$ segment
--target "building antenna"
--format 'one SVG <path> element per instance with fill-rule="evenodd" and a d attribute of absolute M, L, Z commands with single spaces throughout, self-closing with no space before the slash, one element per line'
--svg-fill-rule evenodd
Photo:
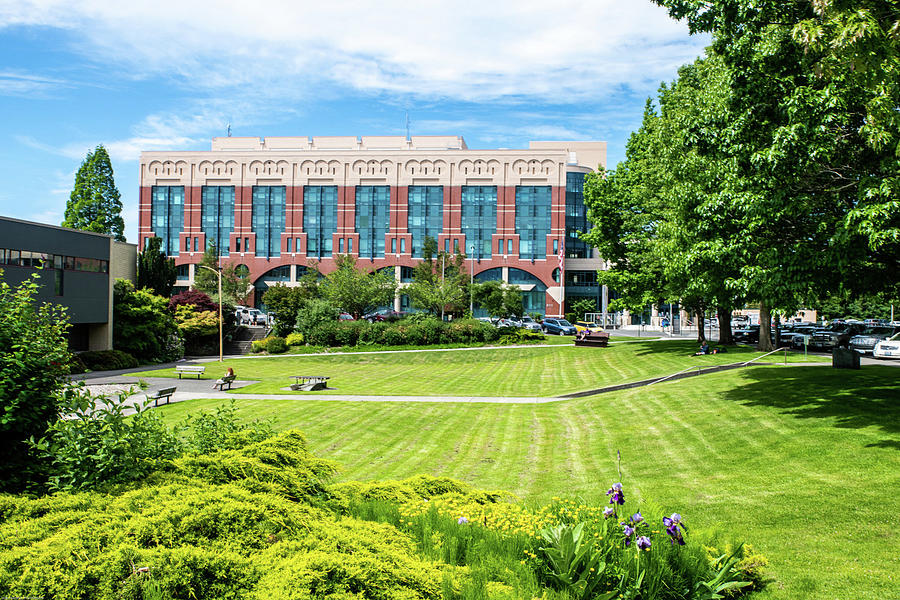
<path fill-rule="evenodd" d="M 231 125 L 230 121 L 227 125 L 226 129 L 227 137 L 232 137 Z"/>
<path fill-rule="evenodd" d="M 409 112 L 407 109 L 406 114 L 406 138 L 408 142 L 411 138 L 410 137 L 410 127 Z"/>

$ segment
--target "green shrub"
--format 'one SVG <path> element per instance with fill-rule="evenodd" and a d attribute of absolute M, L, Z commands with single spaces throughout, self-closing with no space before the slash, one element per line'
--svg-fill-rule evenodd
<path fill-rule="evenodd" d="M 303 334 L 305 338 L 309 339 L 315 330 L 324 325 L 336 322 L 341 312 L 326 300 L 316 299 L 309 299 L 300 308 L 297 313 L 296 320 L 295 331 Z M 314 344 L 315 345 L 328 345 L 326 344 Z"/>
<path fill-rule="evenodd" d="M 81 374 L 85 373 L 88 369 L 87 367 L 77 354 L 72 354 L 69 363 L 69 374 Z"/>
<path fill-rule="evenodd" d="M 267 338 L 266 343 L 266 349 L 269 354 L 277 354 L 286 352 L 287 348 L 287 344 L 283 338 L 275 336 Z"/>
<path fill-rule="evenodd" d="M 235 400 L 231 399 L 230 404 L 217 407 L 215 411 L 202 411 L 190 414 L 176 427 L 176 431 L 185 432 L 185 443 L 189 451 L 196 454 L 203 454 L 220 450 L 241 448 L 255 442 L 259 442 L 272 436 L 271 424 L 255 420 L 249 423 L 239 423 L 236 412 Z"/>
<path fill-rule="evenodd" d="M 134 286 L 129 280 L 117 279 L 114 286 L 113 303 L 114 321 L 113 344 L 116 349 L 126 351 L 142 362 L 163 362 L 172 361 L 182 357 L 184 353 L 184 343 L 172 314 L 168 309 L 168 300 L 156 295 L 147 289 L 135 290 Z"/>
<path fill-rule="evenodd" d="M 70 360 L 65 334 L 68 324 L 64 309 L 50 304 L 38 305 L 35 299 L 38 289 L 36 275 L 15 288 L 0 280 L 0 457 L 0 489 L 14 490 L 21 489 L 37 476 L 25 442 L 29 437 L 41 435 L 49 422 L 56 418 L 58 407 L 55 395 L 62 387 Z"/>
<path fill-rule="evenodd" d="M 251 351 L 254 353 L 258 353 L 266 351 L 267 346 L 269 337 L 264 339 L 254 340 L 251 343 Z"/>
<path fill-rule="evenodd" d="M 298 346 L 304 344 L 304 337 L 302 333 L 296 332 L 292 332 L 287 335 L 285 341 L 288 346 Z"/>
<path fill-rule="evenodd" d="M 138 362 L 133 356 L 126 352 L 119 350 L 104 350 L 102 351 L 90 351 L 82 352 L 77 355 L 87 369 L 94 371 L 100 371 L 124 369 L 138 367 Z"/>
<path fill-rule="evenodd" d="M 52 490 L 94 489 L 106 485 L 132 481 L 145 476 L 159 466 L 160 462 L 178 456 L 183 450 L 176 436 L 163 422 L 158 413 L 144 410 L 140 405 L 129 403 L 130 392 L 125 392 L 114 397 L 92 396 L 81 387 L 70 386 L 61 397 L 61 412 L 69 416 L 50 424 L 43 438 L 31 442 L 33 449 L 51 465 L 47 485 Z M 133 407 L 138 411 L 127 417 L 125 411 Z"/>

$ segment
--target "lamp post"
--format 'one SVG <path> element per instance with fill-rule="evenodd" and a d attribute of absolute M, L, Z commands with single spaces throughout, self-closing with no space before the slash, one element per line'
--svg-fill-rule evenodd
<path fill-rule="evenodd" d="M 204 265 L 197 265 L 200 267 L 212 271 L 217 275 L 218 283 L 219 327 L 219 359 L 221 363 L 223 360 L 223 329 L 222 306 L 222 275 L 221 271 Z"/>
<path fill-rule="evenodd" d="M 474 288 L 473 290 L 474 278 L 474 256 L 475 246 L 473 242 L 472 248 L 472 252 L 470 258 L 470 316 L 474 318 L 473 300 L 473 296 Z"/>

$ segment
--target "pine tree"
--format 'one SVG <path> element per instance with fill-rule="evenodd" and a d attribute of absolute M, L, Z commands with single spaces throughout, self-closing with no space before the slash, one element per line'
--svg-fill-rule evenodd
<path fill-rule="evenodd" d="M 161 249 L 162 238 L 154 237 L 148 239 L 147 247 L 139 256 L 137 274 L 137 289 L 146 287 L 152 289 L 156 294 L 167 298 L 171 295 L 177 276 L 177 271 L 174 260 L 167 257 Z"/>
<path fill-rule="evenodd" d="M 125 241 L 124 230 L 124 221 L 121 215 L 122 205 L 119 192 L 115 186 L 113 170 L 108 153 L 101 144 L 94 151 L 89 152 L 76 174 L 75 185 L 68 201 L 62 226 L 77 229 L 112 235 L 119 241 Z"/>

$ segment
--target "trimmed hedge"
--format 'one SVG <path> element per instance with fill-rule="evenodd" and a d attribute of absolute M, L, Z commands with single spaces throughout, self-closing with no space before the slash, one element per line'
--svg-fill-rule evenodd
<path fill-rule="evenodd" d="M 324 323 L 314 329 L 306 340 L 312 345 L 329 347 L 367 345 L 380 345 L 389 346 L 495 342 L 500 339 L 500 332 L 495 328 L 483 322 L 472 319 L 463 319 L 450 322 L 443 322 L 436 319 L 427 319 L 417 322 L 398 321 L 393 323 L 382 322 L 370 323 L 366 321 L 339 321 Z"/>
<path fill-rule="evenodd" d="M 106 350 L 102 351 L 88 351 L 77 354 L 77 357 L 86 368 L 95 371 L 117 370 L 120 369 L 133 368 L 139 366 L 138 361 L 130 354 L 126 352 L 118 350 Z"/>

